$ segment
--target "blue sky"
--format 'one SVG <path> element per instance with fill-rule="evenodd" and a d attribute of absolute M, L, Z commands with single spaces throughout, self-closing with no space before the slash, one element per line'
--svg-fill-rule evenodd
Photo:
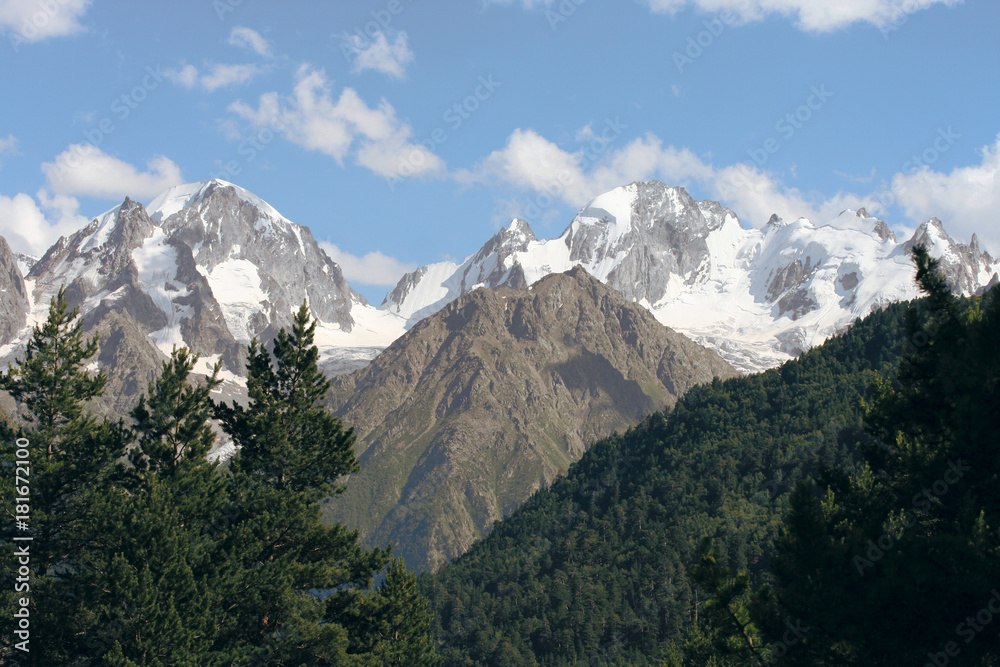
<path fill-rule="evenodd" d="M 903 234 L 935 215 L 956 238 L 967 242 L 974 231 L 992 254 L 1000 254 L 1000 40 L 1000 2 L 985 0 L 433 0 L 271 3 L 253 0 L 180 0 L 133 3 L 78 0 L 0 0 L 0 232 L 16 250 L 36 254 L 128 196 L 145 203 L 171 184 L 221 177 L 255 192 L 292 220 L 307 226 L 343 266 L 351 284 L 376 304 L 406 269 L 471 253 L 514 216 L 527 218 L 539 237 L 556 237 L 589 199 L 620 184 L 654 178 L 732 207 L 745 226 L 762 226 L 772 213 L 822 222 L 846 208 L 865 206 Z"/>

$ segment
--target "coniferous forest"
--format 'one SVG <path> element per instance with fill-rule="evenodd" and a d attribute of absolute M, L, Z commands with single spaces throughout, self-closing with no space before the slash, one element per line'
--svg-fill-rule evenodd
<path fill-rule="evenodd" d="M 249 349 L 247 407 L 214 405 L 208 394 L 218 381 L 214 375 L 201 384 L 190 381 L 195 359 L 184 349 L 176 350 L 126 423 L 97 419 L 85 409 L 88 400 L 102 393 L 105 378 L 84 368 L 97 349 L 60 291 L 43 326 L 35 330 L 23 362 L 0 377 L 0 384 L 24 407 L 25 425 L 19 429 L 3 424 L 3 442 L 26 444 L 30 454 L 28 531 L 11 516 L 3 523 L 5 562 L 15 561 L 14 549 L 29 543 L 30 588 L 15 594 L 14 575 L 4 570 L 4 618 L 13 619 L 23 596 L 31 599 L 29 665 L 424 665 L 438 662 L 425 601 L 416 591 L 415 578 L 388 551 L 361 549 L 355 531 L 321 524 L 319 501 L 338 492 L 337 479 L 356 469 L 351 431 L 317 405 L 330 386 L 317 367 L 313 325 L 303 305 L 289 334 L 281 331 L 270 353 L 254 344 Z M 214 415 L 241 450 L 226 468 L 205 459 L 215 437 L 209 422 Z M 13 457 L 4 457 L 3 498 L 15 497 Z M 20 660 L 14 632 L 4 632 L 4 661 Z M 31 542 L 13 540 L 30 533 Z"/>
<path fill-rule="evenodd" d="M 340 493 L 344 476 L 357 470 L 352 431 L 321 406 L 330 384 L 317 367 L 314 326 L 305 305 L 270 350 L 253 343 L 248 350 L 248 404 L 216 404 L 209 395 L 219 379 L 193 380 L 194 356 L 176 349 L 127 421 L 111 421 L 88 412 L 88 401 L 104 391 L 104 375 L 87 370 L 97 348 L 62 293 L 53 301 L 47 322 L 35 330 L 24 359 L 0 376 L 0 386 L 18 402 L 18 417 L 0 415 L 0 434 L 8 450 L 30 442 L 30 521 L 20 526 L 5 505 L 3 558 L 14 563 L 30 534 L 30 591 L 17 592 L 16 568 L 3 571 L 3 614 L 14 621 L 23 596 L 31 595 L 31 663 L 37 665 L 890 665 L 994 665 L 1000 658 L 1000 444 L 995 425 L 1000 409 L 1000 289 L 969 300 L 953 297 L 924 248 L 914 249 L 923 300 L 884 308 L 823 345 L 772 371 L 696 387 L 670 410 L 654 414 L 632 429 L 597 442 L 564 476 L 535 495 L 456 561 L 418 579 L 387 549 L 364 549 L 353 530 L 320 522 L 320 503 Z M 241 449 L 224 466 L 207 461 L 216 423 Z M 21 495 L 14 456 L 4 454 L 3 498 Z M 3 660 L 17 661 L 15 625 L 1 638 Z"/>
<path fill-rule="evenodd" d="M 927 296 L 918 303 L 893 305 L 855 324 L 849 331 L 775 370 L 693 389 L 668 413 L 654 414 L 633 430 L 597 443 L 566 476 L 536 496 L 457 561 L 420 581 L 431 602 L 446 664 L 641 665 L 993 665 L 1000 659 L 1000 635 L 990 622 L 1000 611 L 1000 448 L 995 416 L 1000 413 L 1000 289 L 970 300 L 953 297 L 924 249 L 916 248 L 917 279 Z"/>

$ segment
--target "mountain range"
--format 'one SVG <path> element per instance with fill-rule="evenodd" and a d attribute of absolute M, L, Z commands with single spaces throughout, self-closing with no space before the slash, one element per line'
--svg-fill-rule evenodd
<path fill-rule="evenodd" d="M 421 321 L 362 370 L 335 379 L 331 402 L 335 413 L 355 428 L 362 471 L 347 481 L 347 492 L 328 505 L 328 517 L 360 529 L 363 542 L 374 545 L 392 543 L 412 568 L 433 569 L 465 551 L 495 523 L 567 471 L 594 441 L 638 423 L 644 416 L 672 404 L 693 386 L 738 373 L 715 353 L 658 323 L 652 314 L 578 268 L 546 276 L 529 288 L 478 289 L 462 296 Z"/>
<path fill-rule="evenodd" d="M 862 210 L 846 212 L 822 225 L 803 218 L 788 222 L 773 216 L 763 229 L 744 229 L 734 212 L 713 201 L 694 201 L 683 188 L 672 188 L 656 181 L 626 185 L 599 196 L 586 205 L 558 238 L 538 241 L 525 221 L 517 219 L 462 263 L 443 262 L 425 266 L 403 277 L 381 306 L 413 322 L 475 287 L 525 286 L 550 273 L 581 265 L 592 275 L 653 312 L 658 320 L 716 351 L 742 371 L 753 372 L 777 366 L 850 326 L 855 320 L 889 304 L 917 296 L 909 250 L 917 243 L 928 245 L 957 293 L 976 294 L 997 280 L 1000 263 L 980 248 L 975 234 L 968 245 L 953 240 L 937 218 L 922 223 L 911 238 L 900 243 L 886 223 Z"/>
<path fill-rule="evenodd" d="M 318 320 L 316 339 L 323 369 L 336 379 L 329 407 L 355 430 L 363 472 L 351 478 L 347 493 L 326 506 L 327 515 L 359 529 L 368 544 L 394 543 L 412 567 L 431 570 L 460 553 L 537 490 L 551 484 L 597 439 L 629 427 L 651 412 L 672 404 L 692 385 L 776 366 L 825 340 L 876 309 L 916 296 L 909 250 L 918 242 L 930 247 L 956 292 L 976 294 L 998 281 L 999 263 L 980 247 L 974 235 L 969 245 L 952 240 L 938 219 L 927 220 L 907 241 L 899 242 L 885 222 L 862 211 L 847 211 L 827 223 L 773 218 L 763 229 L 744 229 L 734 211 L 658 182 L 632 183 L 599 196 L 584 207 L 558 238 L 539 240 L 525 220 L 514 220 L 463 261 L 433 263 L 404 276 L 377 308 L 355 292 L 309 231 L 242 187 L 212 180 L 172 187 L 145 206 L 128 198 L 75 233 L 60 239 L 38 260 L 14 253 L 0 237 L 0 365 L 21 355 L 33 325 L 44 321 L 50 299 L 61 288 L 102 342 L 97 364 L 111 377 L 101 407 L 116 416 L 127 414 L 174 346 L 184 345 L 201 355 L 200 373 L 223 361 L 222 399 L 244 398 L 246 346 L 254 337 L 268 343 L 304 301 Z M 221 440 L 213 455 L 227 455 L 232 447 Z"/>
<path fill-rule="evenodd" d="M 305 299 L 320 323 L 317 340 L 325 368 L 333 375 L 361 368 L 418 321 L 478 287 L 526 287 L 545 276 L 577 266 L 652 312 L 658 320 L 716 351 L 743 372 L 774 367 L 816 345 L 875 309 L 916 296 L 908 250 L 916 243 L 925 243 L 939 259 L 956 292 L 976 294 L 998 279 L 1000 263 L 979 247 L 975 234 L 968 245 L 952 239 L 937 218 L 922 223 L 912 237 L 900 243 L 886 223 L 862 210 L 845 212 L 828 222 L 770 220 L 763 229 L 743 229 L 735 213 L 713 201 L 694 201 L 685 190 L 657 182 L 633 183 L 598 196 L 585 206 L 558 238 L 538 240 L 525 220 L 515 220 L 462 262 L 433 262 L 405 275 L 377 308 L 348 286 L 339 266 L 319 247 L 308 228 L 290 221 L 263 200 L 239 186 L 215 179 L 172 187 L 144 207 L 128 199 L 71 236 L 59 239 L 38 261 L 13 253 L 4 241 L 0 246 L 0 297 L 5 315 L 0 323 L 0 362 L 22 345 L 32 325 L 43 319 L 50 298 L 61 284 L 92 325 L 114 310 L 129 312 L 162 354 L 182 343 L 201 353 L 205 366 L 221 358 L 236 383 L 243 369 L 239 349 L 255 336 L 268 341 L 289 319 L 289 313 Z"/>

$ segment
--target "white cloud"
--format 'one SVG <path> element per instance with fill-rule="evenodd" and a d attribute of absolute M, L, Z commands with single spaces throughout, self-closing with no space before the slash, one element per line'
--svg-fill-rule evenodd
<path fill-rule="evenodd" d="M 0 196 L 0 235 L 6 239 L 13 250 L 37 257 L 41 256 L 60 236 L 69 235 L 87 224 L 89 219 L 79 214 L 79 203 L 75 198 L 63 195 L 50 196 L 46 191 L 42 190 L 38 192 L 39 203 L 28 194 L 20 193 L 12 197 Z"/>
<path fill-rule="evenodd" d="M 993 145 L 982 147 L 980 164 L 956 168 L 947 174 L 927 167 L 897 173 L 879 189 L 873 182 L 875 173 L 852 181 L 871 192 L 840 191 L 833 194 L 805 191 L 786 185 L 779 177 L 748 162 L 716 166 L 686 148 L 663 145 L 659 138 L 650 133 L 618 147 L 603 142 L 611 123 L 602 128 L 585 127 L 576 133 L 577 139 L 584 147 L 570 153 L 532 130 L 515 129 L 504 147 L 484 158 L 472 170 L 460 170 L 452 175 L 461 184 L 505 184 L 534 194 L 533 212 L 547 222 L 552 207 L 538 203 L 550 198 L 577 209 L 601 193 L 630 182 L 657 179 L 674 186 L 696 186 L 737 213 L 745 226 L 762 227 L 773 213 L 788 221 L 803 217 L 819 223 L 831 220 L 845 210 L 866 207 L 870 213 L 886 217 L 892 204 L 906 216 L 904 220 L 888 220 L 902 238 L 911 235 L 915 226 L 932 217 L 941 218 L 952 237 L 967 243 L 975 232 L 984 248 L 997 257 L 1000 253 L 1000 134 Z M 496 219 L 503 225 L 513 216 L 528 214 L 523 201 L 506 200 Z"/>
<path fill-rule="evenodd" d="M 472 170 L 461 170 L 453 176 L 461 183 L 503 183 L 536 193 L 538 198 L 551 197 L 575 208 L 581 207 L 595 196 L 628 182 L 657 179 L 671 185 L 699 185 L 738 214 L 745 225 L 762 227 L 774 212 L 786 219 L 805 217 L 818 221 L 830 220 L 847 208 L 857 208 L 865 204 L 867 198 L 851 193 L 838 193 L 831 197 L 816 193 L 807 193 L 785 185 L 769 173 L 747 163 L 716 167 L 688 149 L 665 145 L 651 132 L 618 148 L 613 147 L 615 122 L 609 122 L 595 131 L 590 124 L 576 134 L 585 146 L 574 152 L 569 152 L 531 130 L 518 129 L 511 134 L 505 147 L 490 154 Z M 525 213 L 507 205 L 502 215 Z"/>
<path fill-rule="evenodd" d="M 199 81 L 199 76 L 198 69 L 194 66 L 189 64 L 178 70 L 165 70 L 165 76 L 172 81 L 189 89 L 195 87 Z"/>
<path fill-rule="evenodd" d="M 949 6 L 960 4 L 964 0 L 644 0 L 654 12 L 674 13 L 689 7 L 705 12 L 719 13 L 729 11 L 741 22 L 758 21 L 772 14 L 793 18 L 802 30 L 813 32 L 826 32 L 843 28 L 858 22 L 866 22 L 881 28 L 902 23 L 909 15 L 938 4 Z"/>
<path fill-rule="evenodd" d="M 260 95 L 257 109 L 239 100 L 229 105 L 229 110 L 257 127 L 271 127 L 299 146 L 331 156 L 341 164 L 351 154 L 357 163 L 386 178 L 399 176 L 401 166 L 409 166 L 407 175 L 436 173 L 444 169 L 443 160 L 423 146 L 412 143 L 412 128 L 396 118 L 395 109 L 383 98 L 376 109 L 370 108 L 353 88 L 345 87 L 335 102 L 325 72 L 302 65 L 296 73 L 296 82 L 291 97 L 281 97 L 276 91 Z"/>
<path fill-rule="evenodd" d="M 803 217 L 819 223 L 831 220 L 846 209 L 857 209 L 865 205 L 868 199 L 853 193 L 839 192 L 832 196 L 814 192 L 804 192 L 796 188 L 787 186 L 771 174 L 747 163 L 740 163 L 719 169 L 711 168 L 710 177 L 702 180 L 708 187 L 713 196 L 735 211 L 745 226 L 762 227 L 773 213 L 786 220 L 793 220 Z"/>
<path fill-rule="evenodd" d="M 891 191 L 908 216 L 915 221 L 921 221 L 934 217 L 941 219 L 949 233 L 966 243 L 974 232 L 992 254 L 1000 254 L 1000 164 L 1000 135 L 996 142 L 981 149 L 981 162 L 977 165 L 954 168 L 948 175 L 925 166 L 913 173 L 898 173 L 892 178 Z"/>
<path fill-rule="evenodd" d="M 0 32 L 9 32 L 9 41 L 16 52 L 21 43 L 34 43 L 48 38 L 68 35 L 80 32 L 83 28 L 79 21 L 89 6 L 91 0 L 52 0 L 48 3 L 37 0 L 0 0 Z"/>
<path fill-rule="evenodd" d="M 938 4 L 949 6 L 961 4 L 964 0 L 636 0 L 649 6 L 654 12 L 674 14 L 690 7 L 706 13 L 731 12 L 734 23 L 747 23 L 761 20 L 773 14 L 794 19 L 800 29 L 811 32 L 826 32 L 836 30 L 860 22 L 869 23 L 882 29 L 898 27 L 912 14 Z M 484 0 L 485 4 L 519 4 L 528 9 L 553 6 L 558 0 Z"/>
<path fill-rule="evenodd" d="M 461 170 L 454 175 L 462 183 L 486 183 L 499 181 L 553 196 L 575 207 L 581 206 L 594 196 L 624 183 L 656 177 L 672 183 L 688 182 L 693 179 L 709 179 L 713 169 L 689 150 L 663 146 L 659 139 L 651 134 L 635 139 L 619 149 L 611 148 L 612 143 L 620 131 L 614 120 L 595 130 L 590 125 L 576 134 L 585 141 L 584 146 L 571 154 L 532 130 L 517 129 L 513 132 L 504 148 L 493 152 L 472 170 Z"/>
<path fill-rule="evenodd" d="M 369 69 L 381 72 L 395 78 L 403 78 L 405 74 L 405 66 L 414 60 L 414 55 L 408 45 L 408 38 L 405 30 L 397 33 L 395 39 L 390 43 L 384 32 L 379 31 L 369 44 L 365 45 L 363 37 L 356 34 L 345 37 L 345 50 L 356 54 L 352 72 L 359 73 Z"/>
<path fill-rule="evenodd" d="M 112 199 L 118 199 L 127 196 L 139 200 L 151 199 L 170 187 L 184 182 L 180 168 L 165 156 L 157 156 L 147 162 L 148 171 L 140 171 L 135 166 L 109 155 L 92 145 L 75 144 L 55 157 L 55 162 L 43 163 L 42 168 L 50 188 L 57 194 L 90 196 Z"/>
<path fill-rule="evenodd" d="M 416 269 L 418 265 L 402 262 L 379 251 L 370 252 L 361 257 L 345 252 L 330 242 L 321 242 L 320 246 L 341 268 L 347 281 L 351 283 L 390 287 L 394 287 L 403 275 Z"/>
<path fill-rule="evenodd" d="M 207 91 L 211 92 L 219 88 L 248 82 L 261 71 L 255 64 L 217 64 L 212 67 L 211 73 L 201 76 L 200 83 Z"/>
<path fill-rule="evenodd" d="M 272 57 L 272 52 L 271 47 L 268 41 L 256 31 L 250 28 L 243 26 L 235 26 L 231 32 L 229 38 L 229 44 L 232 45 L 251 49 L 259 55 L 265 57 Z"/>
<path fill-rule="evenodd" d="M 184 87 L 189 89 L 199 86 L 211 93 L 219 88 L 238 85 L 251 81 L 262 70 L 255 64 L 213 64 L 207 74 L 200 74 L 197 68 L 192 65 L 186 65 L 178 70 L 168 70 L 164 72 L 168 79 Z"/>
<path fill-rule="evenodd" d="M 18 154 L 19 143 L 17 139 L 13 134 L 9 134 L 6 138 L 0 136 L 0 155 L 7 154 Z"/>

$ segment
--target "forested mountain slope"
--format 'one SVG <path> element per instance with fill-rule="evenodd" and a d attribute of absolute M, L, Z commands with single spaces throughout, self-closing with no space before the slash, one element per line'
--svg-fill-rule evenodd
<path fill-rule="evenodd" d="M 861 428 L 862 403 L 875 371 L 890 373 L 902 342 L 904 303 L 870 315 L 845 334 L 772 371 L 694 388 L 667 414 L 656 413 L 628 432 L 600 441 L 550 489 L 540 491 L 456 562 L 421 580 L 423 589 L 432 600 L 449 664 L 569 664 L 585 658 L 592 664 L 653 664 L 666 657 L 705 600 L 688 576 L 702 538 L 712 537 L 720 563 L 759 574 L 767 565 L 768 551 L 777 534 L 793 480 L 811 472 L 817 460 L 851 469 L 858 443 L 867 438 Z"/>

